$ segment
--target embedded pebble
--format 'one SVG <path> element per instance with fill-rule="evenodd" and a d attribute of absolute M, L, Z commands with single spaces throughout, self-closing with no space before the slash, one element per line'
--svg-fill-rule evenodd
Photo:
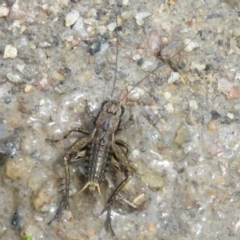
<path fill-rule="evenodd" d="M 161 39 L 160 35 L 157 30 L 152 30 L 149 34 L 148 44 L 149 44 L 151 51 L 152 52 L 154 56 L 158 56 L 160 52 L 161 48 Z"/>
<path fill-rule="evenodd" d="M 6 97 L 4 100 L 5 103 L 8 104 L 12 102 L 12 101 L 11 97 Z"/>
<path fill-rule="evenodd" d="M 232 120 L 234 119 L 234 114 L 232 113 L 227 113 L 227 117 Z"/>
<path fill-rule="evenodd" d="M 138 12 L 135 16 L 136 19 L 138 20 L 146 18 L 152 15 L 151 14 L 150 12 Z"/>
<path fill-rule="evenodd" d="M 33 194 L 32 199 L 33 207 L 34 205 L 35 210 L 39 211 L 44 209 L 44 207 L 46 207 L 50 203 L 52 196 L 51 191 L 52 193 L 52 187 L 50 185 L 50 181 L 49 184 L 45 184 L 44 187 L 41 188 Z"/>
<path fill-rule="evenodd" d="M 0 6 L 0 17 L 6 17 L 7 16 L 9 12 L 9 8 L 8 8 L 5 6 Z"/>
<path fill-rule="evenodd" d="M 198 42 L 193 41 L 190 39 L 186 39 L 184 40 L 184 44 L 185 46 L 184 51 L 189 52 L 190 52 L 199 47 L 200 46 Z"/>
<path fill-rule="evenodd" d="M 168 80 L 168 84 L 171 84 L 180 79 L 180 74 L 177 72 L 171 72 L 171 74 Z"/>
<path fill-rule="evenodd" d="M 23 155 L 19 155 L 13 159 L 10 159 L 10 160 L 6 162 L 6 172 L 5 170 L 6 177 L 13 180 L 14 179 L 26 179 L 29 177 L 31 170 L 34 165 L 34 161 L 28 156 Z"/>
<path fill-rule="evenodd" d="M 73 27 L 73 29 L 79 33 L 80 37 L 84 39 L 88 37 L 89 36 L 88 32 L 87 32 L 84 24 L 84 20 L 83 17 L 80 16 L 75 23 Z"/>
<path fill-rule="evenodd" d="M 76 22 L 79 17 L 79 15 L 80 15 L 78 11 L 73 9 L 73 10 L 66 15 L 65 20 L 65 26 L 68 27 L 72 25 Z"/>
<path fill-rule="evenodd" d="M 171 98 L 171 93 L 169 92 L 165 92 L 164 95 L 165 99 L 168 100 Z"/>
<path fill-rule="evenodd" d="M 201 64 L 193 62 L 192 61 L 190 68 L 191 69 L 196 69 L 200 71 L 205 69 L 206 67 L 206 65 L 205 64 Z"/>
<path fill-rule="evenodd" d="M 157 63 L 155 61 L 147 60 L 146 61 L 145 60 L 141 66 L 142 70 L 149 72 L 154 71 L 157 67 Z"/>
<path fill-rule="evenodd" d="M 18 83 L 23 83 L 24 82 L 23 78 L 19 77 L 21 76 L 15 73 L 9 73 L 6 75 L 8 80 L 13 83 L 17 84 Z"/>
<path fill-rule="evenodd" d="M 6 45 L 4 52 L 3 58 L 13 58 L 17 57 L 18 49 L 11 45 Z"/>
<path fill-rule="evenodd" d="M 131 11 L 124 11 L 123 13 L 122 11 L 121 17 L 126 20 L 127 19 L 131 18 L 133 16 L 133 12 Z"/>
<path fill-rule="evenodd" d="M 193 110 L 197 110 L 198 108 L 198 104 L 196 100 L 190 100 L 189 103 L 189 107 Z"/>
<path fill-rule="evenodd" d="M 165 181 L 164 177 L 159 174 L 155 172 L 150 172 L 146 171 L 148 172 L 144 172 L 142 176 L 142 181 L 146 183 L 151 190 L 156 191 L 160 190 L 161 189 L 165 186 Z"/>
<path fill-rule="evenodd" d="M 141 96 L 143 96 L 145 91 L 141 88 L 139 87 L 135 87 L 132 91 L 133 86 L 128 86 L 127 89 L 129 93 L 128 98 L 129 100 L 134 101 L 138 100 Z"/>
<path fill-rule="evenodd" d="M 31 85 L 26 85 L 24 89 L 25 94 L 26 93 L 30 92 L 33 88 L 33 86 Z"/>
<path fill-rule="evenodd" d="M 129 0 L 122 0 L 122 4 L 125 6 L 127 6 L 129 4 Z"/>
<path fill-rule="evenodd" d="M 140 26 L 143 26 L 145 23 L 143 19 L 136 19 L 136 23 Z"/>
<path fill-rule="evenodd" d="M 164 105 L 164 109 L 170 114 L 174 113 L 174 108 L 172 104 L 171 103 L 167 103 L 169 104 Z"/>
<path fill-rule="evenodd" d="M 175 136 L 174 142 L 178 144 L 179 145 L 180 145 L 185 142 L 190 141 L 191 138 L 189 132 L 185 126 L 180 127 L 177 131 L 176 138 Z"/>
<path fill-rule="evenodd" d="M 228 81 L 224 79 L 219 79 L 218 84 L 218 90 L 227 96 L 228 99 L 232 99 L 240 97 L 239 96 L 239 91 L 237 87 L 233 83 Z"/>
<path fill-rule="evenodd" d="M 207 129 L 208 131 L 212 131 L 213 132 L 218 131 L 220 123 L 219 120 L 215 119 L 213 119 L 209 121 L 207 125 Z"/>
<path fill-rule="evenodd" d="M 117 26 L 117 23 L 115 22 L 113 22 L 109 24 L 105 27 L 110 31 L 114 31 Z"/>

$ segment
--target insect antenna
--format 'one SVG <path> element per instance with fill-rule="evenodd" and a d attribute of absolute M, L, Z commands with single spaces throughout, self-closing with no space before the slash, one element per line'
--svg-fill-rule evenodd
<path fill-rule="evenodd" d="M 153 71 L 148 74 L 142 79 L 134 85 L 122 99 L 121 102 L 123 102 L 129 95 L 134 89 L 147 79 L 150 75 L 155 73 L 156 71 L 168 63 L 165 63 L 159 66 Z M 199 33 L 200 35 L 201 31 L 198 31 L 194 37 L 184 46 L 178 51 L 169 58 L 167 59 L 168 61 L 172 59 L 188 46 L 198 35 Z"/>
<path fill-rule="evenodd" d="M 110 94 L 112 100 L 113 97 L 113 94 L 115 89 L 116 83 L 117 72 L 118 66 L 118 54 L 119 50 L 118 45 L 119 38 L 118 33 L 118 18 L 117 20 L 118 15 L 116 15 L 116 29 L 115 27 L 116 33 L 116 44 L 117 42 L 116 48 L 116 52 L 115 67 L 115 71 L 113 84 L 112 89 L 111 96 Z M 119 11 L 120 13 L 120 10 Z"/>

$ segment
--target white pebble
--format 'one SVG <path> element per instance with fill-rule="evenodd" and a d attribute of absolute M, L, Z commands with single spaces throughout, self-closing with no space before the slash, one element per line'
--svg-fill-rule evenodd
<path fill-rule="evenodd" d="M 122 0 L 122 5 L 126 6 L 127 5 L 129 4 L 129 0 Z"/>
<path fill-rule="evenodd" d="M 240 72 L 237 72 L 235 76 L 235 81 L 240 80 Z"/>
<path fill-rule="evenodd" d="M 133 12 L 131 11 L 125 11 L 124 13 L 123 11 L 121 15 L 122 19 L 128 19 L 132 17 L 133 16 Z"/>
<path fill-rule="evenodd" d="M 22 78 L 17 74 L 11 73 L 9 73 L 6 75 L 8 80 L 13 83 L 20 83 L 24 82 Z"/>
<path fill-rule="evenodd" d="M 19 71 L 22 73 L 25 67 L 25 64 L 17 64 L 16 67 L 18 70 Z"/>
<path fill-rule="evenodd" d="M 139 54 L 135 54 L 132 58 L 134 61 L 137 61 L 142 58 L 141 57 Z"/>
<path fill-rule="evenodd" d="M 15 58 L 17 55 L 17 48 L 13 47 L 15 46 L 10 45 L 6 45 L 4 52 L 3 58 Z"/>
<path fill-rule="evenodd" d="M 168 84 L 171 84 L 180 79 L 180 74 L 177 72 L 171 72 L 171 74 L 168 80 Z"/>
<path fill-rule="evenodd" d="M 149 72 L 154 71 L 156 69 L 157 65 L 157 63 L 149 60 L 146 60 L 146 62 L 145 60 L 141 66 L 142 70 Z"/>
<path fill-rule="evenodd" d="M 172 104 L 171 103 L 167 103 L 169 104 L 164 105 L 164 109 L 169 113 L 171 114 L 174 113 L 174 108 Z"/>
<path fill-rule="evenodd" d="M 136 23 L 140 26 L 143 26 L 145 22 L 144 21 L 143 19 L 136 19 Z"/>
<path fill-rule="evenodd" d="M 128 98 L 134 101 L 134 100 L 138 100 L 140 97 L 144 95 L 144 90 L 142 88 L 138 87 L 135 87 L 132 91 L 133 86 L 128 86 L 127 88 L 128 92 L 131 91 L 128 96 Z"/>
<path fill-rule="evenodd" d="M 234 120 L 234 114 L 230 113 L 227 113 L 227 117 L 232 120 L 233 118 Z"/>
<path fill-rule="evenodd" d="M 192 69 L 196 69 L 200 71 L 205 69 L 206 67 L 206 65 L 205 64 L 201 64 L 193 62 L 192 61 L 190 69 L 191 68 Z"/>
<path fill-rule="evenodd" d="M 65 26 L 68 27 L 72 25 L 76 22 L 79 17 L 79 13 L 78 11 L 73 9 L 73 10 L 66 15 L 65 20 Z"/>
<path fill-rule="evenodd" d="M 116 22 L 113 22 L 109 24 L 105 27 L 110 31 L 114 31 L 117 26 Z"/>
<path fill-rule="evenodd" d="M 5 6 L 0 6 L 0 17 L 4 17 L 7 16 L 9 12 L 9 8 L 8 8 Z"/>
<path fill-rule="evenodd" d="M 197 110 L 198 109 L 198 105 L 196 101 L 197 100 L 190 100 L 189 103 L 190 108 L 193 110 Z"/>
<path fill-rule="evenodd" d="M 143 19 L 148 17 L 152 14 L 149 12 L 138 12 L 135 17 L 138 21 L 138 19 Z"/>
<path fill-rule="evenodd" d="M 168 100 L 171 98 L 171 93 L 169 92 L 165 92 L 164 95 L 165 99 Z"/>
<path fill-rule="evenodd" d="M 85 28 L 84 21 L 84 19 L 80 16 L 77 20 L 73 27 L 73 29 L 77 31 L 79 33 L 80 37 L 85 38 L 89 37 L 88 36 L 88 33 Z"/>
<path fill-rule="evenodd" d="M 138 149 L 136 149 L 132 151 L 133 158 L 134 158 L 138 157 L 140 153 Z"/>
<path fill-rule="evenodd" d="M 39 105 L 43 105 L 47 102 L 43 99 L 41 99 L 39 103 Z"/>
<path fill-rule="evenodd" d="M 199 47 L 200 46 L 199 43 L 196 42 L 191 40 L 192 39 L 186 39 L 184 40 L 184 44 L 186 47 L 185 46 L 184 51 L 189 52 L 193 51 L 194 49 Z"/>

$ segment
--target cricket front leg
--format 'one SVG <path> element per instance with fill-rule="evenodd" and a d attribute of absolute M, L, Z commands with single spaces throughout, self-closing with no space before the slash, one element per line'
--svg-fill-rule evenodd
<path fill-rule="evenodd" d="M 63 193 L 62 199 L 59 206 L 57 211 L 54 217 L 53 218 L 48 224 L 52 224 L 50 223 L 59 216 L 63 208 L 68 208 L 69 205 L 68 202 L 70 187 L 70 178 L 69 163 L 74 156 L 79 152 L 83 151 L 84 149 L 90 141 L 90 137 L 86 137 L 80 139 L 73 144 L 67 152 L 64 157 L 65 176 L 65 187 Z"/>

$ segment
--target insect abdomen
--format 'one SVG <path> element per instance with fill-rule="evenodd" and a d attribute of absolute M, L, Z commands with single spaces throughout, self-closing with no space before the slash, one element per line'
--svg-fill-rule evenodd
<path fill-rule="evenodd" d="M 107 170 L 108 165 L 112 155 L 112 150 L 110 146 L 105 144 L 101 140 L 96 142 L 92 141 L 87 147 L 86 158 L 84 166 L 85 168 L 85 176 L 87 181 L 90 182 L 98 183 L 100 184 L 103 180 L 105 176 L 105 173 Z"/>

